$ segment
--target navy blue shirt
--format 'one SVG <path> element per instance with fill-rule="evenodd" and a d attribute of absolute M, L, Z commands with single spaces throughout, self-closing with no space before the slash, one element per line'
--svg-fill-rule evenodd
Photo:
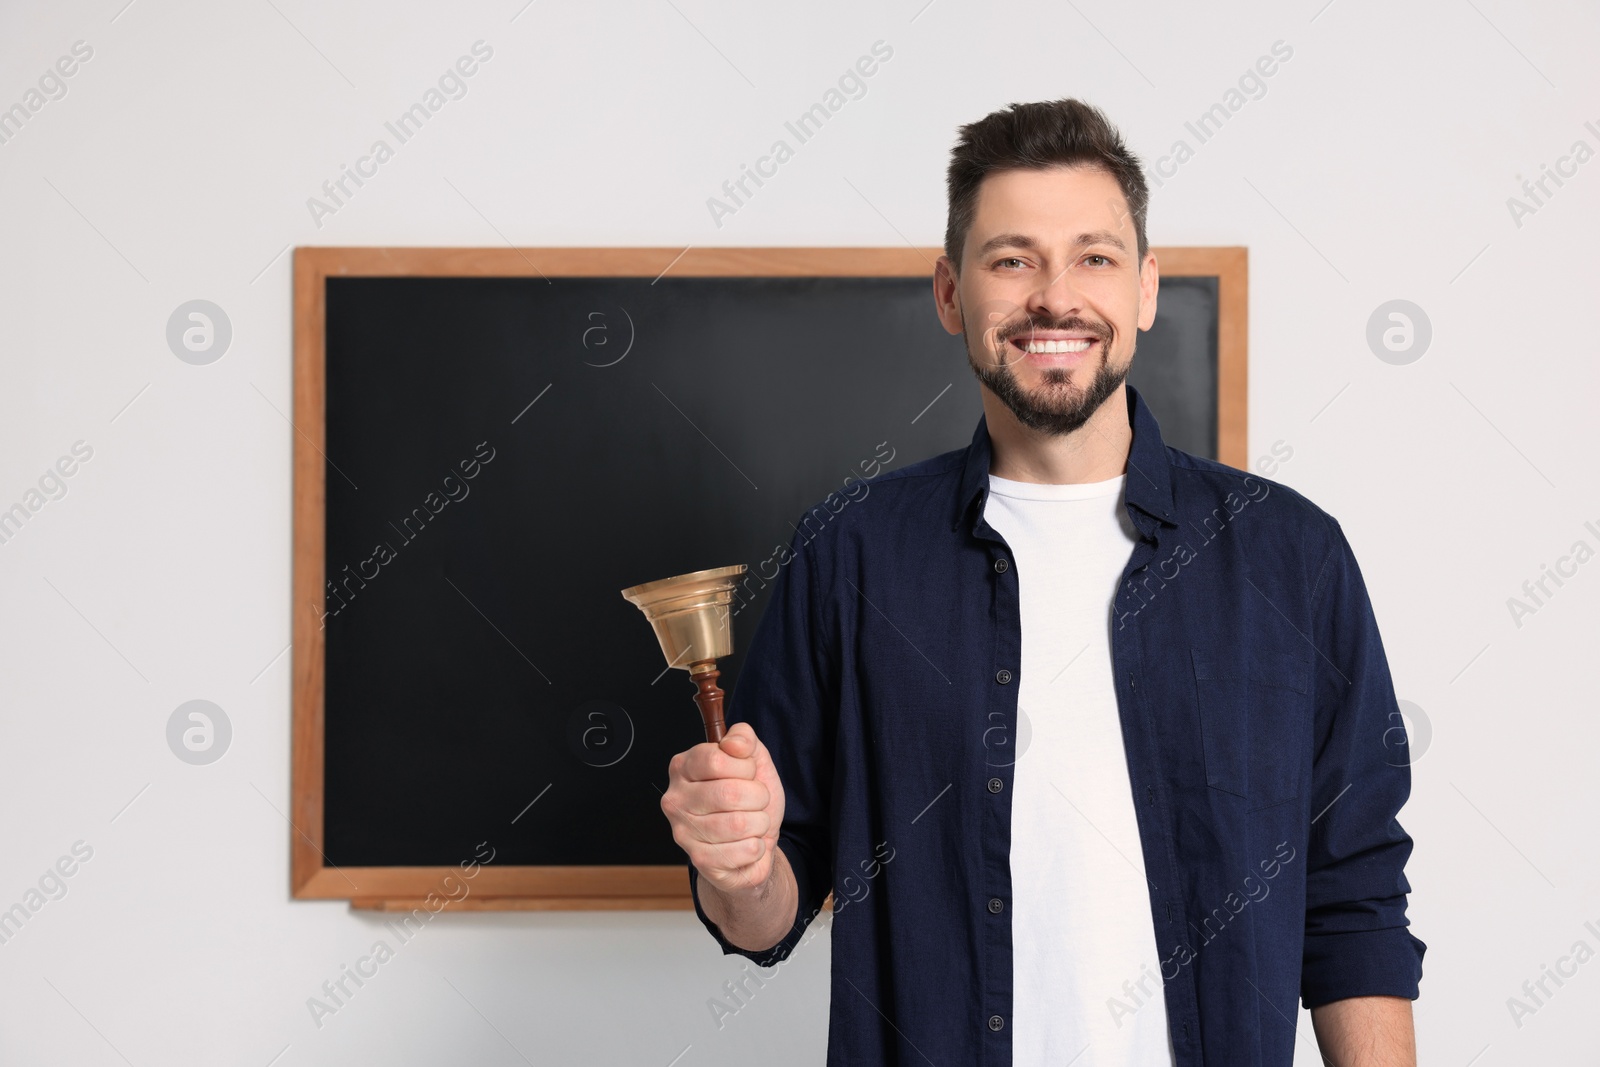
<path fill-rule="evenodd" d="M 1411 787 L 1402 721 L 1365 583 L 1339 523 L 1290 487 L 1166 446 L 1143 398 L 1126 386 L 1132 439 L 1125 486 L 1126 510 L 1139 535 L 1109 610 L 1114 677 L 1171 1033 L 1179 1067 L 1291 1067 L 1297 1008 L 1365 994 L 1416 998 L 1426 944 L 1408 931 L 1405 865 L 1413 843 L 1395 818 Z M 834 893 L 828 1064 L 1012 1064 L 1012 944 L 1010 876 L 1011 787 L 1020 657 L 1019 572 L 1004 540 L 983 518 L 992 445 L 981 418 L 969 446 L 880 475 L 808 511 L 773 574 L 771 597 L 744 657 L 726 719 L 749 722 L 770 751 L 786 795 L 779 842 L 796 876 L 800 900 L 792 930 L 767 952 L 732 946 L 701 909 L 693 866 L 688 871 L 697 914 L 725 953 L 740 953 L 765 969 L 785 961 Z"/>

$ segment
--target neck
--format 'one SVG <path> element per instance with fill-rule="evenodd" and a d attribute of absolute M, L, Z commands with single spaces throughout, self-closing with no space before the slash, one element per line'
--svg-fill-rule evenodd
<path fill-rule="evenodd" d="M 1035 483 L 1064 484 L 1104 481 L 1126 473 L 1133 432 L 1128 420 L 1126 386 L 1120 386 L 1080 428 L 1065 435 L 1048 435 L 1022 425 L 1000 399 L 984 386 L 981 391 L 992 450 L 990 474 L 1010 480 Z"/>

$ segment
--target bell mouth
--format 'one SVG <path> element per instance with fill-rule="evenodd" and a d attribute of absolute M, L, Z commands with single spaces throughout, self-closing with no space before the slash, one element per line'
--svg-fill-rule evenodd
<path fill-rule="evenodd" d="M 728 566 L 706 569 L 643 583 L 620 590 L 624 597 L 644 610 L 648 610 L 654 605 L 673 599 L 726 591 L 730 597 L 734 582 L 725 580 L 744 573 L 748 568 L 744 563 Z"/>

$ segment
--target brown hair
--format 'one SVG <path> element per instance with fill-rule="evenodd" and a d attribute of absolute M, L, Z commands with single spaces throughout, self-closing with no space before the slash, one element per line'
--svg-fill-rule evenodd
<path fill-rule="evenodd" d="M 1149 191 L 1138 158 L 1127 149 L 1119 133 L 1100 110 L 1077 99 L 1067 98 L 1045 102 L 1013 104 L 959 128 L 961 138 L 953 150 L 947 178 L 949 204 L 944 249 L 959 270 L 965 240 L 973 220 L 980 183 L 990 174 L 1012 169 L 1039 169 L 1055 166 L 1093 166 L 1106 170 L 1119 184 L 1135 227 L 1139 263 L 1143 262 L 1148 250 L 1146 231 Z"/>

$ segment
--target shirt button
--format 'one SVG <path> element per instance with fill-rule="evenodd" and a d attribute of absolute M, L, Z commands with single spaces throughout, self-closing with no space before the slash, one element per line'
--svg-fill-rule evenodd
<path fill-rule="evenodd" d="M 1002 669 L 997 672 L 996 677 L 997 682 L 1002 685 L 1011 683 L 1013 673 L 1006 669 Z"/>
<path fill-rule="evenodd" d="M 998 1015 L 991 1015 L 988 1020 L 988 1026 L 993 1031 L 998 1031 L 1002 1029 L 1004 1025 L 1004 1021 L 1003 1016 Z"/>
<path fill-rule="evenodd" d="M 997 777 L 988 780 L 987 786 L 990 793 L 999 793 L 1003 788 L 1003 780 Z"/>
<path fill-rule="evenodd" d="M 994 562 L 993 566 L 996 573 L 1005 573 L 1008 569 L 1008 561 L 1004 558 L 997 558 Z"/>
<path fill-rule="evenodd" d="M 1004 906 L 1003 901 L 999 898 L 991 898 L 988 902 L 988 909 L 990 913 L 997 914 L 1001 912 Z"/>

